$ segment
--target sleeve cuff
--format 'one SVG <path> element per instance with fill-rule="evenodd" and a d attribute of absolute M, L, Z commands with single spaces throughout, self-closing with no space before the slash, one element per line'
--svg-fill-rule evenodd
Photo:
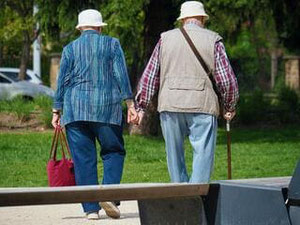
<path fill-rule="evenodd" d="M 137 101 L 135 104 L 136 111 L 139 112 L 145 112 L 145 108 L 144 108 L 137 104 Z"/>
<path fill-rule="evenodd" d="M 127 100 L 131 100 L 132 99 L 133 101 L 133 95 L 131 94 L 129 95 L 125 95 L 121 98 L 126 101 Z"/>
<path fill-rule="evenodd" d="M 231 112 L 235 111 L 235 106 L 229 105 L 225 105 L 224 108 L 227 112 Z"/>
<path fill-rule="evenodd" d="M 63 108 L 63 103 L 61 102 L 54 102 L 53 105 L 53 109 L 62 110 Z"/>

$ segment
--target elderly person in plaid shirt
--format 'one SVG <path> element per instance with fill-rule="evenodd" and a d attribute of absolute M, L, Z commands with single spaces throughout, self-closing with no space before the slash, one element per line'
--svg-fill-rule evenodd
<path fill-rule="evenodd" d="M 138 91 L 135 98 L 136 102 L 136 106 L 139 112 L 139 124 L 143 117 L 143 113 L 156 91 L 159 91 L 158 100 L 158 110 L 160 113 L 160 118 L 162 130 L 166 145 L 167 160 L 169 173 L 172 182 L 204 183 L 209 182 L 214 160 L 214 152 L 216 144 L 217 122 L 217 118 L 220 112 L 217 95 L 214 91 L 212 83 L 207 74 L 199 62 L 179 29 L 174 29 L 163 33 L 154 50 L 147 66 L 138 85 Z M 189 1 L 182 4 L 181 9 L 181 14 L 178 20 L 181 20 L 184 28 L 192 40 L 198 51 L 213 74 L 216 85 L 222 97 L 223 117 L 227 120 L 231 120 L 235 115 L 235 108 L 238 98 L 238 88 L 237 81 L 226 54 L 222 39 L 217 33 L 203 28 L 208 16 L 205 12 L 202 3 L 195 1 Z M 184 144 L 184 139 L 187 134 L 193 149 L 193 163 L 191 176 L 188 176 L 185 163 Z"/>

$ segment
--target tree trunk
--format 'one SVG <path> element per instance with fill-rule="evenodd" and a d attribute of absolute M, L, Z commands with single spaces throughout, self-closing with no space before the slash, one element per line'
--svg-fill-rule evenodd
<path fill-rule="evenodd" d="M 132 53 L 133 53 L 134 60 L 130 68 L 130 72 L 128 73 L 131 75 L 130 78 L 130 82 L 132 87 L 137 87 L 137 85 L 139 80 L 138 73 L 139 75 L 142 71 L 141 70 L 141 64 L 140 59 L 141 61 L 141 55 L 139 53 L 140 49 L 134 49 Z"/>
<path fill-rule="evenodd" d="M 23 47 L 21 56 L 20 71 L 18 75 L 19 80 L 25 80 L 26 72 L 30 55 L 30 49 L 31 43 L 30 36 L 28 31 L 24 30 L 23 33 Z"/>
<path fill-rule="evenodd" d="M 144 35 L 144 66 L 146 65 L 152 53 L 154 48 L 158 41 L 162 32 L 168 30 L 172 28 L 177 16 L 177 5 L 175 5 L 170 1 L 151 0 L 149 4 L 146 6 L 145 10 Z M 142 123 L 139 127 L 134 127 L 130 133 L 138 133 L 146 135 L 157 135 L 159 132 L 159 120 L 157 110 L 157 95 L 155 95 L 152 100 L 147 109 Z"/>
<path fill-rule="evenodd" d="M 258 61 L 258 85 L 262 90 L 266 90 L 270 89 L 269 82 L 266 75 L 265 67 L 266 61 L 265 63 L 264 52 L 265 50 L 259 46 L 259 42 L 257 37 L 257 33 L 255 25 L 255 21 L 253 16 L 250 16 L 249 20 L 250 24 L 251 40 L 255 48 Z"/>
<path fill-rule="evenodd" d="M 275 85 L 275 81 L 278 70 L 278 58 L 277 49 L 272 49 L 271 52 L 271 89 L 273 89 Z"/>
<path fill-rule="evenodd" d="M 0 66 L 2 66 L 3 60 L 3 45 L 0 41 Z"/>

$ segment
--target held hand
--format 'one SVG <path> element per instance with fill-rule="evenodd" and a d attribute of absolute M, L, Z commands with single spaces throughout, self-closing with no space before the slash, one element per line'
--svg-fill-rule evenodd
<path fill-rule="evenodd" d="M 138 114 L 135 109 L 134 107 L 129 107 L 127 113 L 127 122 L 130 123 L 137 124 L 139 120 Z"/>
<path fill-rule="evenodd" d="M 137 125 L 140 125 L 142 121 L 144 116 L 144 112 L 143 111 L 139 111 L 141 112 L 138 112 L 138 117 L 139 119 Z"/>
<path fill-rule="evenodd" d="M 232 112 L 225 111 L 225 113 L 223 115 L 224 119 L 228 121 L 231 121 L 234 117 L 236 115 L 236 111 L 232 111 Z"/>
<path fill-rule="evenodd" d="M 60 126 L 60 115 L 58 114 L 53 114 L 52 121 L 52 125 L 55 129 L 59 124 Z"/>

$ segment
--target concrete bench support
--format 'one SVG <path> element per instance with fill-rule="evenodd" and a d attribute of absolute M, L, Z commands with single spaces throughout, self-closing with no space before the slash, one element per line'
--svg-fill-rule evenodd
<path fill-rule="evenodd" d="M 300 206 L 296 207 L 298 206 L 290 206 L 289 209 L 290 218 L 291 222 L 291 225 L 299 225 L 300 223 Z"/>
<path fill-rule="evenodd" d="M 199 195 L 198 197 L 172 198 L 159 199 L 147 200 L 142 200 L 138 201 L 139 210 L 140 214 L 140 218 L 141 224 L 146 225 L 186 225 L 207 225 L 202 199 Z"/>
<path fill-rule="evenodd" d="M 299 161 L 296 168 L 293 176 L 289 185 L 288 192 L 288 198 L 289 212 L 292 225 L 300 225 L 300 161 Z"/>
<path fill-rule="evenodd" d="M 217 184 L 211 184 L 209 193 L 207 197 L 205 197 L 205 206 L 209 225 L 275 225 L 291 225 L 289 218 L 288 211 L 285 205 L 285 200 L 281 188 L 255 185 L 233 183 L 229 182 L 221 182 Z"/>
<path fill-rule="evenodd" d="M 294 174 L 289 185 L 288 191 L 288 195 L 289 203 L 290 205 L 299 206 L 300 208 L 300 159 L 299 161 L 296 168 L 294 172 Z"/>

